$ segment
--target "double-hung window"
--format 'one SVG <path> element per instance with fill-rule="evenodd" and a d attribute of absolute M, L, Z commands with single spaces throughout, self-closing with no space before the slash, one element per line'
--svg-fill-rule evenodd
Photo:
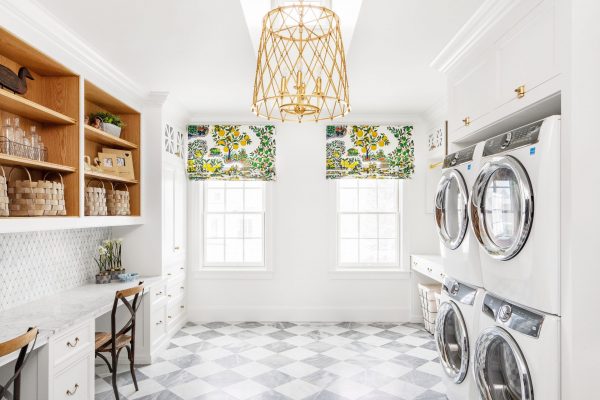
<path fill-rule="evenodd" d="M 204 227 L 203 266 L 208 267 L 265 267 L 265 182 L 245 181 L 206 181 L 204 189 L 204 199 L 203 222 Z"/>
<path fill-rule="evenodd" d="M 372 180 L 366 179 L 356 180 L 342 179 L 337 181 L 337 263 L 340 268 L 399 268 L 399 229 L 400 225 L 399 204 L 399 184 L 397 180 Z"/>

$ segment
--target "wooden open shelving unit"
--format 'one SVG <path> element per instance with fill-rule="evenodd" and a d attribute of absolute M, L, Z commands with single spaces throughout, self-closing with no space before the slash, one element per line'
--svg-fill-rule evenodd
<path fill-rule="evenodd" d="M 14 122 L 15 117 L 19 118 L 21 127 L 27 134 L 34 125 L 47 149 L 48 161 L 39 161 L 0 152 L 0 164 L 4 169 L 7 176 L 15 167 L 26 167 L 34 180 L 41 179 L 48 172 L 58 172 L 64 177 L 67 217 L 2 217 L 0 221 L 15 220 L 11 225 L 16 231 L 21 223 L 26 230 L 31 230 L 33 226 L 53 226 L 50 221 L 63 220 L 65 226 L 110 226 L 112 221 L 118 224 L 132 224 L 141 214 L 141 183 L 140 174 L 141 116 L 139 112 L 68 69 L 0 27 L 0 63 L 16 73 L 23 66 L 28 68 L 34 78 L 27 81 L 27 91 L 23 96 L 0 88 L 0 127 L 8 117 Z M 130 193 L 131 217 L 85 217 L 83 208 L 84 186 L 90 178 L 126 184 Z M 102 172 L 86 171 L 82 168 L 84 155 L 89 155 L 92 161 L 103 148 L 110 148 L 131 151 L 134 163 L 135 180 Z M 119 115 L 126 124 L 120 137 L 113 136 L 93 127 L 84 124 L 83 117 L 97 111 L 106 111 Z M 25 173 L 19 168 L 13 172 L 11 179 L 25 179 Z"/>
<path fill-rule="evenodd" d="M 92 160 L 105 148 L 110 148 L 131 151 L 134 167 L 135 179 L 128 179 L 109 173 L 90 171 L 85 172 L 85 184 L 91 179 L 96 179 L 123 183 L 127 185 L 130 195 L 131 216 L 140 216 L 140 202 L 141 190 L 139 180 L 141 169 L 140 159 L 141 117 L 140 113 L 102 90 L 85 79 L 84 88 L 84 114 L 88 117 L 90 113 L 105 111 L 118 115 L 125 124 L 119 138 L 106 133 L 89 125 L 84 126 L 85 147 L 84 154 Z"/>

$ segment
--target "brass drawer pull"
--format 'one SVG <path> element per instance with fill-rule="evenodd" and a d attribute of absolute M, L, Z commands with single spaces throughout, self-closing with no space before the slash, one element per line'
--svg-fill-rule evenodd
<path fill-rule="evenodd" d="M 468 117 L 465 117 L 462 121 L 464 124 L 464 126 L 469 126 L 471 123 L 471 118 L 467 116 Z"/>
<path fill-rule="evenodd" d="M 66 344 L 67 346 L 72 348 L 76 347 L 79 343 L 80 339 L 77 337 L 76 336 L 74 343 L 74 344 L 69 341 Z"/>
<path fill-rule="evenodd" d="M 76 383 L 74 386 L 73 390 L 67 390 L 66 393 L 67 396 L 74 396 L 77 391 L 79 387 L 80 386 Z"/>
<path fill-rule="evenodd" d="M 525 87 L 524 85 L 521 85 L 515 89 L 514 92 L 517 93 L 517 98 L 522 98 L 525 96 L 526 92 Z"/>

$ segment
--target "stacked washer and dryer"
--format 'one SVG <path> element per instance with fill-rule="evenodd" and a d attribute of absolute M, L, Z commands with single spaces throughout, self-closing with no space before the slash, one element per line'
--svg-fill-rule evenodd
<path fill-rule="evenodd" d="M 560 398 L 560 242 L 560 116 L 552 116 L 499 135 L 446 157 L 435 201 L 435 215 L 445 273 L 435 332 L 436 343 L 445 375 L 448 400 L 556 400 Z"/>

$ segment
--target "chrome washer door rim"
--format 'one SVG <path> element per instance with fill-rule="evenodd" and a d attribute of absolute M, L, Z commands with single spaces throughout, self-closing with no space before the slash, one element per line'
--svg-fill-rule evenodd
<path fill-rule="evenodd" d="M 488 351 L 493 343 L 500 340 L 508 345 L 517 365 L 520 381 L 521 388 L 520 395 L 521 400 L 534 400 L 532 380 L 526 361 L 518 345 L 511 335 L 505 330 L 497 326 L 493 326 L 482 331 L 475 344 L 474 365 L 473 371 L 478 390 L 483 400 L 497 400 L 491 393 L 491 388 L 498 390 L 493 386 L 497 386 L 497 382 L 488 383 L 487 376 L 487 372 Z"/>
<path fill-rule="evenodd" d="M 447 376 L 456 384 L 460 384 L 465 378 L 468 372 L 469 358 L 469 347 L 468 332 L 461 312 L 458 306 L 453 301 L 446 301 L 439 306 L 435 327 L 435 340 L 442 367 Z M 458 327 L 462 332 L 463 341 L 461 344 L 461 364 L 458 371 L 453 367 L 450 360 L 450 356 L 447 350 L 448 346 L 445 342 L 445 321 L 453 312 L 457 317 Z"/>
<path fill-rule="evenodd" d="M 458 248 L 462 242 L 466 233 L 468 225 L 468 190 L 463 176 L 456 169 L 451 169 L 443 172 L 442 178 L 438 184 L 435 201 L 435 214 L 436 224 L 438 228 L 438 234 L 443 244 L 452 251 Z M 459 223 L 459 232 L 457 236 L 453 238 L 448 234 L 448 230 L 445 222 L 447 211 L 444 206 L 449 185 L 452 181 L 456 182 L 460 194 L 464 200 L 463 218 Z"/>
<path fill-rule="evenodd" d="M 521 163 L 515 158 L 511 156 L 499 156 L 493 158 L 483 166 L 473 186 L 470 207 L 471 220 L 474 233 L 481 245 L 492 258 L 499 260 L 509 260 L 517 255 L 521 250 L 527 241 L 533 222 L 534 202 L 533 191 L 529 177 Z M 503 168 L 510 170 L 517 177 L 520 207 L 520 222 L 517 230 L 518 240 L 515 240 L 511 246 L 507 247 L 501 247 L 496 244 L 488 234 L 485 220 L 486 216 L 485 203 L 485 193 L 489 181 L 496 171 Z"/>

